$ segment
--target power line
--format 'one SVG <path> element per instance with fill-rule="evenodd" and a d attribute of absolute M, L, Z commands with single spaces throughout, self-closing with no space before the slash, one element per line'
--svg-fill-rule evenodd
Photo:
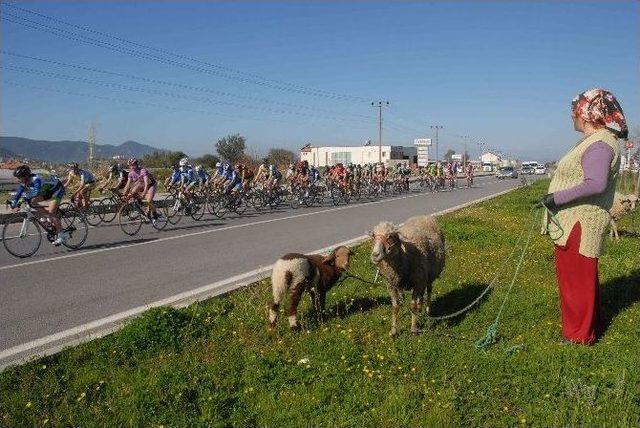
<path fill-rule="evenodd" d="M 162 104 L 129 100 L 98 95 L 59 89 L 51 87 L 44 87 L 25 84 L 2 78 L 2 82 L 11 86 L 20 87 L 29 89 L 81 97 L 132 105 L 147 106 L 173 111 L 182 111 L 201 114 L 209 116 L 213 115 L 226 117 L 234 119 L 238 119 L 258 121 L 264 121 L 265 117 L 252 117 L 232 115 L 224 113 L 170 106 Z M 274 119 L 269 119 L 270 122 L 290 123 L 290 121 Z M 359 126 L 351 125 L 354 128 L 362 129 L 369 127 L 364 125 Z"/>
<path fill-rule="evenodd" d="M 344 101 L 363 102 L 364 98 L 329 92 L 259 77 L 252 77 L 254 75 L 203 61 L 186 55 L 178 54 L 145 45 L 64 21 L 36 12 L 5 3 L 6 6 L 39 16 L 46 19 L 116 40 L 146 49 L 199 63 L 221 71 L 217 71 L 173 60 L 148 53 L 130 49 L 64 29 L 50 26 L 41 22 L 35 21 L 10 13 L 4 12 L 2 18 L 7 21 L 33 29 L 49 33 L 54 35 L 107 49 L 144 59 L 151 60 L 213 75 L 227 79 L 267 87 L 273 89 Z M 20 22 L 7 18 L 7 16 L 24 21 Z"/>
<path fill-rule="evenodd" d="M 230 72 L 265 81 L 288 86 L 302 90 L 323 93 L 327 95 L 335 95 L 363 102 L 368 99 L 362 97 L 335 93 L 319 89 L 311 88 L 296 84 L 268 78 L 254 73 L 250 73 L 229 67 L 207 62 L 191 56 L 178 53 L 133 41 L 104 32 L 99 31 L 88 27 L 76 24 L 35 11 L 17 6 L 14 4 L 4 2 L 5 5 L 18 10 L 55 22 L 95 34 L 110 38 L 128 44 L 168 55 L 188 60 L 206 65 L 210 67 Z"/>
<path fill-rule="evenodd" d="M 71 76 L 59 73 L 54 73 L 23 67 L 1 64 L 0 68 L 48 77 L 64 80 L 78 82 L 124 90 L 145 93 L 149 94 L 212 104 L 224 105 L 267 112 L 268 113 L 298 115 L 296 116 L 319 118 L 346 121 L 362 122 L 369 123 L 364 121 L 339 117 L 321 116 L 314 116 L 309 114 L 293 111 L 272 109 L 268 108 L 217 100 L 203 97 L 192 96 L 179 94 L 152 89 L 138 87 L 109 82 L 104 82 L 75 76 Z"/>
<path fill-rule="evenodd" d="M 31 56 L 3 50 L 0 50 L 1 54 L 9 56 L 37 61 L 76 69 L 120 77 L 123 77 L 144 82 L 162 85 L 199 92 L 205 92 L 228 97 L 233 97 L 252 101 L 285 106 L 295 108 L 332 114 L 346 114 L 326 109 L 297 104 L 274 101 L 256 97 L 240 95 L 222 91 L 214 90 L 209 88 L 199 87 L 172 82 L 133 75 L 125 73 L 116 72 L 80 65 L 67 63 L 59 61 Z M 365 119 L 374 120 L 374 117 L 351 113 L 347 113 L 348 115 Z"/>

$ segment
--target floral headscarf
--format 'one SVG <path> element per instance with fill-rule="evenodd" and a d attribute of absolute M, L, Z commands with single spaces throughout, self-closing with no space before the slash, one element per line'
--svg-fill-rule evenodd
<path fill-rule="evenodd" d="M 599 88 L 595 88 L 584 92 L 573 99 L 572 104 L 572 110 L 576 116 L 581 118 L 587 122 L 597 124 L 603 126 L 616 134 L 619 138 L 626 139 L 628 136 L 628 129 L 622 108 L 614 96 L 608 91 Z"/>

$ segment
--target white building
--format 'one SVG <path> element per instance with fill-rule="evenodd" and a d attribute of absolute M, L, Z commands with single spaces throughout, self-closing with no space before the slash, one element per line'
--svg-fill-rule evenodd
<path fill-rule="evenodd" d="M 380 150 L 377 145 L 370 145 L 368 146 L 325 146 L 323 147 L 311 146 L 303 148 L 300 153 L 300 159 L 308 161 L 310 165 L 318 167 L 324 167 L 334 165 L 338 163 L 348 164 L 349 163 L 365 165 L 365 164 L 378 162 L 380 157 L 380 151 L 382 160 L 385 164 L 394 163 L 394 161 L 403 161 L 415 164 L 417 156 L 417 151 L 416 147 L 410 147 L 383 145 Z"/>
<path fill-rule="evenodd" d="M 487 164 L 494 165 L 500 165 L 502 162 L 502 157 L 492 152 L 486 152 L 480 156 L 480 160 L 483 165 Z"/>

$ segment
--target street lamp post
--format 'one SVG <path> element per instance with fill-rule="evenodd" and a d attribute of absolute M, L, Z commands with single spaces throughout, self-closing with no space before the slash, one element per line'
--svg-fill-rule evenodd
<path fill-rule="evenodd" d="M 375 102 L 371 102 L 371 105 L 379 109 L 379 125 L 378 129 L 379 139 L 379 161 L 381 164 L 382 160 L 382 152 L 381 148 L 382 144 L 382 109 L 384 105 L 388 106 L 390 102 L 386 101 L 378 101 L 377 103 Z"/>
<path fill-rule="evenodd" d="M 439 162 L 438 145 L 438 131 L 439 129 L 443 129 L 443 126 L 439 125 L 431 125 L 430 127 L 431 129 L 435 129 L 435 136 L 436 156 L 436 163 Z"/>

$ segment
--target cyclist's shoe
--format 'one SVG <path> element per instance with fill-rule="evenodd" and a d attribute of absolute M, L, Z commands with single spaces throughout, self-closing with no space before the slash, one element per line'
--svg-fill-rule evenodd
<path fill-rule="evenodd" d="M 66 232 L 59 232 L 57 236 L 53 243 L 55 246 L 59 246 L 64 243 L 69 239 L 69 234 Z"/>

